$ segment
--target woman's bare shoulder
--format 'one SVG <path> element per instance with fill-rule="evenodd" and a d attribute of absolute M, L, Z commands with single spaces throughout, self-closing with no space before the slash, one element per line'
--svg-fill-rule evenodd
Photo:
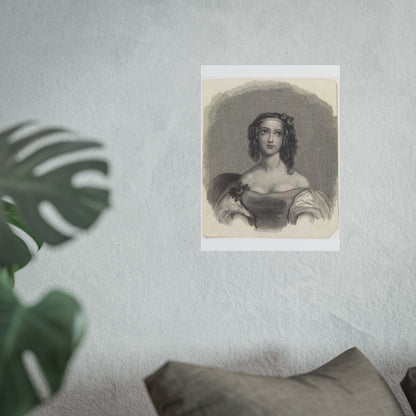
<path fill-rule="evenodd" d="M 258 175 L 259 167 L 256 165 L 254 166 L 242 174 L 240 178 L 240 182 L 244 184 L 250 184 Z"/>
<path fill-rule="evenodd" d="M 310 185 L 308 179 L 297 171 L 296 170 L 290 175 L 290 179 L 291 183 L 297 187 L 301 188 L 302 187 L 309 187 Z"/>

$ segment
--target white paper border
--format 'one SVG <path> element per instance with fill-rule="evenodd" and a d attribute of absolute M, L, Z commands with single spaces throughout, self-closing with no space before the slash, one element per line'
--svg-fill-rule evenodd
<path fill-rule="evenodd" d="M 209 78 L 248 78 L 252 77 L 259 78 L 319 78 L 332 79 L 336 81 L 338 86 L 337 92 L 338 94 L 338 161 L 339 163 L 340 145 L 340 65 L 201 65 L 201 115 L 203 111 L 202 80 Z M 201 221 L 200 227 L 201 239 L 201 251 L 339 251 L 340 247 L 339 228 L 330 239 L 290 239 L 268 238 L 205 238 L 202 234 L 202 205 L 201 207 L 200 217 Z M 201 116 L 201 156 L 202 156 L 203 136 L 203 117 Z M 202 157 L 201 158 L 201 178 L 200 201 L 202 201 Z M 340 166 L 338 162 L 338 178 L 339 178 Z M 338 197 L 339 204 L 338 208 L 341 213 L 340 202 Z"/>
<path fill-rule="evenodd" d="M 340 76 L 340 65 L 201 65 L 201 78 L 248 78 L 252 77 L 259 78 L 325 78 L 338 80 Z"/>

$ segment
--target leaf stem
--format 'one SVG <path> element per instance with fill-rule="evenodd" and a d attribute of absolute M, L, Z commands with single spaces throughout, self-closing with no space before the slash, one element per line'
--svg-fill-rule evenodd
<path fill-rule="evenodd" d="M 11 266 L 0 265 L 0 280 L 7 284 L 10 288 L 13 288 L 15 283 L 14 275 L 15 267 Z"/>

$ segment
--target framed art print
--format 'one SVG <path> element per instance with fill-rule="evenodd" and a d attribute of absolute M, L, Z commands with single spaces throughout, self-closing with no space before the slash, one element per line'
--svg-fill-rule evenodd
<path fill-rule="evenodd" d="M 201 250 L 339 250 L 339 66 L 201 66 L 201 233 Z"/>

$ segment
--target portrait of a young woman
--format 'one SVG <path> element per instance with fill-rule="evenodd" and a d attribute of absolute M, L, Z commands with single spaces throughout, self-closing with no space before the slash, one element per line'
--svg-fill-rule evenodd
<path fill-rule="evenodd" d="M 205 216 L 211 219 L 205 223 L 205 236 L 264 236 L 300 238 L 314 236 L 313 230 L 317 230 L 316 238 L 332 234 L 337 226 L 337 130 L 336 119 L 329 105 L 314 95 L 285 83 L 252 84 L 248 87 L 238 89 L 234 94 L 217 97 L 206 120 L 204 151 L 204 183 L 206 195 Z M 234 116 L 237 133 L 232 133 L 229 120 Z M 242 120 L 247 120 L 243 137 Z"/>
<path fill-rule="evenodd" d="M 231 224 L 236 219 L 245 221 L 255 229 L 277 231 L 289 224 L 295 224 L 302 218 L 311 221 L 322 219 L 329 219 L 331 215 L 331 205 L 324 193 L 311 189 L 308 179 L 293 168 L 297 146 L 294 119 L 284 113 L 263 113 L 258 116 L 248 128 L 248 150 L 250 157 L 257 163 L 238 178 L 226 174 L 218 176 L 210 186 L 209 193 L 209 199 L 213 206 L 216 217 L 220 223 Z"/>

